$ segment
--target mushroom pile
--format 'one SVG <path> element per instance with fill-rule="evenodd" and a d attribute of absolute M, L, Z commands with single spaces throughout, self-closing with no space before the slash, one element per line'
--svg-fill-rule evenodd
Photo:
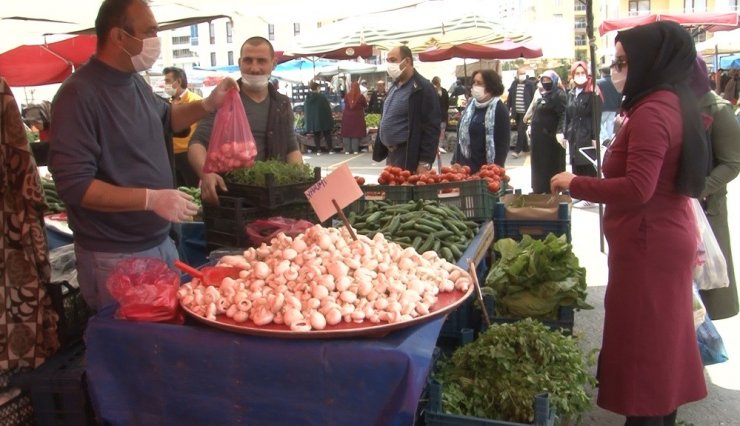
<path fill-rule="evenodd" d="M 398 244 L 388 241 L 379 232 L 371 239 L 360 234 L 357 240 L 352 240 L 346 228 L 336 229 L 315 225 L 294 238 L 281 234 L 272 239 L 270 244 L 248 249 L 241 255 L 223 256 L 217 265 L 238 268 L 238 278 L 224 278 L 219 285 L 207 285 L 197 279 L 182 286 L 178 293 L 181 303 L 194 313 L 214 321 L 222 314 L 239 324 L 251 320 L 255 325 L 282 324 L 297 332 L 317 330 L 343 322 L 397 323 L 427 314 L 436 302 L 438 293 L 456 291 L 467 292 L 471 284 L 470 276 L 463 270 L 441 258 L 433 250 L 420 254 L 410 247 L 405 249 Z"/>

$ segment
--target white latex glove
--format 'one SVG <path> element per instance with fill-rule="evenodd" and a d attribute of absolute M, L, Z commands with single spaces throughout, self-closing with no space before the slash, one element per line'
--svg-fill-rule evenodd
<path fill-rule="evenodd" d="M 556 139 L 559 144 L 564 148 L 562 149 L 566 149 L 567 145 L 567 141 L 564 137 L 564 134 L 560 133 L 557 133 L 556 135 Z"/>
<path fill-rule="evenodd" d="M 531 138 L 531 125 L 528 125 L 526 129 L 526 132 L 527 136 Z"/>
<path fill-rule="evenodd" d="M 208 97 L 203 100 L 203 108 L 210 113 L 215 111 L 222 106 L 227 92 L 232 89 L 239 90 L 237 83 L 230 77 L 225 77 L 209 95 Z"/>
<path fill-rule="evenodd" d="M 178 223 L 191 219 L 197 212 L 197 206 L 190 195 L 175 189 L 164 189 L 160 190 L 146 189 L 146 199 L 145 210 L 152 211 L 162 218 L 171 222 Z"/>

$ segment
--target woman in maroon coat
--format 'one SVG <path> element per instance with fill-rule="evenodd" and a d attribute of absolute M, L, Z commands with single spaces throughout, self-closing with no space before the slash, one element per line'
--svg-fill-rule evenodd
<path fill-rule="evenodd" d="M 352 83 L 351 88 L 345 97 L 345 107 L 343 111 L 341 125 L 341 133 L 343 140 L 344 150 L 345 154 L 358 154 L 360 139 L 364 138 L 367 134 L 364 111 L 367 104 L 367 100 L 362 94 L 359 87 L 359 83 L 356 81 Z"/>
<path fill-rule="evenodd" d="M 696 53 L 691 37 L 683 28 L 672 22 L 658 22 L 618 33 L 616 40 L 616 59 L 612 65 L 612 81 L 624 97 L 622 107 L 628 117 L 607 152 L 603 167 L 604 179 L 561 173 L 551 179 L 552 192 L 569 189 L 573 197 L 606 204 L 604 229 L 609 245 L 609 275 L 605 303 L 605 321 L 598 373 L 599 387 L 598 406 L 628 417 L 626 425 L 674 425 L 678 406 L 704 398 L 707 393 L 692 315 L 692 272 L 697 246 L 696 224 L 688 197 L 699 197 L 708 166 L 707 145 L 699 114 L 687 85 Z"/>

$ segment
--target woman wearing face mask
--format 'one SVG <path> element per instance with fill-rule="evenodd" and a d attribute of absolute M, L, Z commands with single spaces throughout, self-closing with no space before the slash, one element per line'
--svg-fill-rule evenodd
<path fill-rule="evenodd" d="M 594 86 L 592 78 L 588 73 L 588 65 L 581 60 L 573 64 L 571 68 L 571 77 L 575 87 L 568 92 L 566 111 L 565 137 L 568 142 L 571 168 L 574 175 L 596 177 L 596 169 L 590 161 L 580 153 L 579 148 L 595 146 L 599 129 L 593 126 L 593 110 L 596 109 L 596 113 L 600 118 L 601 110 L 601 103 L 599 98 L 593 99 Z M 588 201 L 582 200 L 574 204 L 575 207 L 589 208 L 595 205 Z"/>
<path fill-rule="evenodd" d="M 552 176 L 565 170 L 565 140 L 563 135 L 565 127 L 565 110 L 567 102 L 566 94 L 559 85 L 560 79 L 555 71 L 549 70 L 541 74 L 540 81 L 542 88 L 541 97 L 534 102 L 531 126 L 531 182 L 533 193 L 547 193 L 550 189 L 550 180 Z"/>
<path fill-rule="evenodd" d="M 613 84 L 625 96 L 621 106 L 628 116 L 608 149 L 604 162 L 604 179 L 562 173 L 552 178 L 552 192 L 569 189 L 572 196 L 606 204 L 603 222 L 609 249 L 609 276 L 606 294 L 603 339 L 598 368 L 599 389 L 597 402 L 600 407 L 627 416 L 626 425 L 675 425 L 677 407 L 704 398 L 707 393 L 692 312 L 692 274 L 697 248 L 697 227 L 689 198 L 701 196 L 708 169 L 707 138 L 695 98 L 688 85 L 696 56 L 694 44 L 690 34 L 676 22 L 663 21 L 619 32 L 616 38 L 616 58 L 611 69 Z"/>
<path fill-rule="evenodd" d="M 472 76 L 471 98 L 459 122 L 458 135 L 458 143 L 451 162 L 469 166 L 472 174 L 479 171 L 482 165 L 494 163 L 504 168 L 509 146 L 510 134 L 508 108 L 499 98 L 504 89 L 501 79 L 494 70 L 476 70 Z"/>

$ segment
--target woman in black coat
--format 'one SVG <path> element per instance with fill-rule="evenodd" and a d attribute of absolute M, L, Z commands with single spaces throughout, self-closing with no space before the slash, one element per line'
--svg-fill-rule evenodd
<path fill-rule="evenodd" d="M 601 100 L 595 100 L 593 95 L 594 87 L 592 78 L 588 73 L 588 65 L 581 60 L 573 64 L 571 68 L 571 77 L 576 85 L 569 91 L 567 99 L 565 137 L 569 145 L 570 162 L 573 174 L 580 176 L 586 176 L 597 177 L 596 168 L 590 161 L 579 152 L 579 148 L 592 147 L 598 139 L 598 129 L 594 127 L 594 121 L 593 110 L 596 109 L 597 116 L 601 117 Z"/>
<path fill-rule="evenodd" d="M 533 193 L 550 193 L 550 179 L 559 172 L 565 171 L 565 140 L 564 136 L 565 122 L 565 112 L 567 100 L 566 94 L 559 85 L 560 78 L 553 70 L 547 70 L 540 76 L 540 83 L 543 87 L 542 96 L 535 101 L 531 125 L 531 181 Z"/>

